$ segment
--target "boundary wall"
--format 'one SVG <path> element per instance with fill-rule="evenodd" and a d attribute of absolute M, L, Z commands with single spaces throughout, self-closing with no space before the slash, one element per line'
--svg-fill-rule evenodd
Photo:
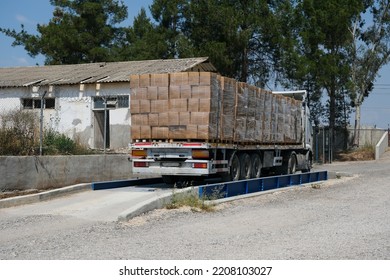
<path fill-rule="evenodd" d="M 375 150 L 375 160 L 378 160 L 386 151 L 388 147 L 388 141 L 389 133 L 386 131 L 383 135 L 379 141 L 376 145 Z"/>
<path fill-rule="evenodd" d="M 46 189 L 55 188 L 82 183 L 87 183 L 99 181 L 126 179 L 132 178 L 131 165 L 128 161 L 128 154 L 107 154 L 105 155 L 59 156 L 0 156 L 0 191 L 5 191 L 35 189 Z"/>

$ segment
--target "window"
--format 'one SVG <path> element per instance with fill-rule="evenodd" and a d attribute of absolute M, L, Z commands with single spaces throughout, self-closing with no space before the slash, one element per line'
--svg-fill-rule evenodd
<path fill-rule="evenodd" d="M 129 96 L 127 95 L 119 96 L 112 96 L 102 97 L 98 96 L 93 98 L 94 108 L 95 109 L 103 109 L 107 106 L 107 109 L 125 108 L 129 108 Z M 105 103 L 106 100 L 107 104 L 107 105 Z"/>
<path fill-rule="evenodd" d="M 24 109 L 40 109 L 41 107 L 41 99 L 25 98 L 27 99 L 22 99 L 21 101 L 23 108 Z M 44 109 L 55 109 L 55 98 L 45 98 L 44 101 Z"/>
<path fill-rule="evenodd" d="M 118 96 L 118 108 L 129 108 L 129 96 L 127 95 L 125 96 Z"/>

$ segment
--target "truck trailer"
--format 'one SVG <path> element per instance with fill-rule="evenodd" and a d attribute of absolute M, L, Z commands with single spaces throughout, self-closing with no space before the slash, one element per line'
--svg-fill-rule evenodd
<path fill-rule="evenodd" d="M 292 174 L 298 171 L 309 172 L 312 166 L 312 132 L 307 103 L 307 91 L 272 92 L 210 72 L 181 72 L 178 73 L 131 75 L 130 82 L 131 143 L 129 144 L 133 174 L 144 176 L 162 176 L 165 182 L 170 184 L 177 181 L 201 179 L 212 176 L 219 176 L 228 181 L 256 178 L 270 174 Z"/>

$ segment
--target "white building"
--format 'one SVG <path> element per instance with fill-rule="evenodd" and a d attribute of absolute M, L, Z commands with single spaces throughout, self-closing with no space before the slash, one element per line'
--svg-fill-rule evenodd
<path fill-rule="evenodd" d="M 208 58 L 189 58 L 183 59 L 137 61 L 65 65 L 0 68 L 0 116 L 10 110 L 17 108 L 28 110 L 33 110 L 39 115 L 41 111 L 41 101 L 44 100 L 43 111 L 43 117 L 44 129 L 52 129 L 58 132 L 63 133 L 73 139 L 77 139 L 82 143 L 94 149 L 103 149 L 104 138 L 106 142 L 106 148 L 115 149 L 126 148 L 130 140 L 130 75 L 135 74 L 158 73 L 167 73 L 191 71 L 204 71 L 215 72 L 216 70 L 213 65 L 209 63 Z"/>

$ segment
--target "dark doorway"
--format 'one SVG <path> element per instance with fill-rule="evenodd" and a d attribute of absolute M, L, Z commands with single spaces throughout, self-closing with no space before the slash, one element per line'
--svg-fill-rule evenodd
<path fill-rule="evenodd" d="M 94 145 L 96 149 L 106 149 L 110 148 L 110 117 L 109 110 L 106 110 L 106 115 L 104 110 L 95 110 L 94 113 L 94 137 L 95 141 Z M 103 144 L 105 139 L 106 143 L 105 148 Z M 106 129 L 103 128 L 106 127 Z"/>

